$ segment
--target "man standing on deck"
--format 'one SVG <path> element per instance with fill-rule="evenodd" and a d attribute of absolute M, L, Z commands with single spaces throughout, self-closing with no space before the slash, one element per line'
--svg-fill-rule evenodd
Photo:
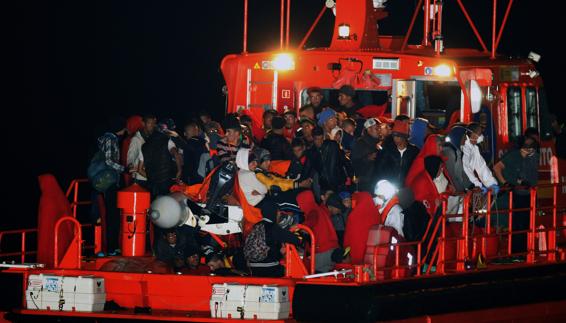
<path fill-rule="evenodd" d="M 147 188 L 147 179 L 145 171 L 142 166 L 143 165 L 142 148 L 143 145 L 146 141 L 153 133 L 155 129 L 157 121 L 156 117 L 149 114 L 147 114 L 142 117 L 142 129 L 136 132 L 131 141 L 127 154 L 127 165 L 134 170 L 133 175 L 134 182 L 146 188 Z"/>

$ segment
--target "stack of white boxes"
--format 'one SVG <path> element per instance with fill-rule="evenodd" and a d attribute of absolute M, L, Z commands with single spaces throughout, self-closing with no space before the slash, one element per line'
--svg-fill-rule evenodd
<path fill-rule="evenodd" d="M 28 284 L 26 292 L 26 297 L 27 309 L 55 310 L 68 311 L 90 312 L 103 311 L 106 297 L 104 282 L 103 278 L 92 276 L 77 276 L 79 277 L 48 275 L 40 274 L 38 275 L 30 275 L 28 279 Z"/>
<path fill-rule="evenodd" d="M 222 284 L 214 284 L 210 301 L 211 315 L 212 318 L 254 319 L 274 320 L 281 319 L 288 319 L 290 310 L 289 293 L 287 286 L 264 285 L 246 285 L 226 283 Z"/>

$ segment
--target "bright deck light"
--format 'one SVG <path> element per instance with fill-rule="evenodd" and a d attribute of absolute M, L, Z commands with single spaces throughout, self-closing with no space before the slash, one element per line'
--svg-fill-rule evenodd
<path fill-rule="evenodd" d="M 276 55 L 274 59 L 273 60 L 273 68 L 279 71 L 286 71 L 295 69 L 295 63 L 293 58 L 291 54 L 283 53 Z"/>
<path fill-rule="evenodd" d="M 348 24 L 340 24 L 338 28 L 338 33 L 339 39 L 349 39 L 350 37 L 350 25 Z"/>
<path fill-rule="evenodd" d="M 433 74 L 436 76 L 447 77 L 451 76 L 452 72 L 450 66 L 449 66 L 445 64 L 443 64 L 436 66 L 433 70 Z"/>

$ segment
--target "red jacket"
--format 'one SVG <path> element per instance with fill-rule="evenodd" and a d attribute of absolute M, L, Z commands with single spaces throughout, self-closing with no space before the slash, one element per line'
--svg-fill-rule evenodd
<path fill-rule="evenodd" d="M 355 200 L 356 204 L 348 217 L 344 237 L 344 247 L 351 246 L 351 259 L 353 264 L 363 264 L 369 231 L 372 226 L 380 223 L 380 216 L 378 208 L 376 207 L 370 194 L 366 192 L 357 192 L 352 197 L 354 203 Z"/>
<path fill-rule="evenodd" d="M 436 213 L 438 207 L 435 201 L 440 200 L 440 196 L 434 183 L 427 171 L 423 169 L 413 180 L 410 187 L 414 194 L 415 201 L 419 201 L 422 202 L 430 216 L 433 217 Z"/>
<path fill-rule="evenodd" d="M 322 253 L 339 247 L 337 236 L 331 220 L 329 211 L 327 209 L 316 204 L 312 191 L 308 190 L 302 192 L 297 195 L 297 201 L 301 209 L 305 214 L 305 220 L 303 224 L 306 225 L 312 229 L 315 235 L 316 245 L 316 253 Z"/>
<path fill-rule="evenodd" d="M 419 174 L 426 173 L 426 171 L 424 163 L 424 159 L 429 156 L 437 156 L 442 157 L 439 152 L 437 142 L 439 135 L 434 134 L 427 137 L 423 146 L 419 153 L 413 162 L 407 174 L 405 182 L 405 186 L 410 187 L 412 183 Z"/>

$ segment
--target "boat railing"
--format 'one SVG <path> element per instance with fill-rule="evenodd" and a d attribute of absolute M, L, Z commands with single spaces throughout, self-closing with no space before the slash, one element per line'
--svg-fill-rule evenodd
<path fill-rule="evenodd" d="M 38 230 L 37 228 L 29 228 L 27 229 L 19 229 L 0 231 L 0 260 L 5 261 L 16 261 L 16 259 L 22 263 L 33 261 L 38 252 L 36 247 Z M 88 206 L 92 204 L 92 200 L 80 200 L 80 188 L 89 183 L 87 179 L 76 179 L 71 181 L 65 193 L 69 201 L 71 209 L 71 216 L 76 220 L 80 206 Z M 80 225 L 81 231 L 81 237 L 86 230 L 92 230 L 93 234 L 93 241 L 89 243 L 82 243 L 82 249 L 87 250 L 92 250 L 96 253 L 101 250 L 102 240 L 102 229 L 100 225 L 95 225 L 88 223 L 80 223 L 77 221 Z"/>
<path fill-rule="evenodd" d="M 311 248 L 305 248 L 303 256 L 301 256 L 294 245 L 290 244 L 285 244 L 285 260 L 286 276 L 291 277 L 302 278 L 306 275 L 311 275 L 315 273 L 315 265 L 316 239 L 314 233 L 308 226 L 298 224 L 289 229 L 293 232 L 297 232 L 301 231 L 306 233 L 308 236 L 310 241 L 304 241 L 304 245 Z M 308 259 L 308 266 L 304 264 Z M 307 251 L 309 251 L 309 254 L 307 258 Z"/>
<path fill-rule="evenodd" d="M 441 208 L 437 215 L 431 219 L 422 239 L 416 242 L 403 242 L 397 241 L 376 245 L 373 256 L 373 272 L 386 272 L 385 277 L 394 279 L 403 277 L 466 271 L 491 265 L 508 258 L 519 258 L 518 262 L 529 264 L 561 261 L 566 260 L 564 250 L 558 247 L 559 237 L 566 235 L 566 201 L 558 201 L 559 191 L 564 185 L 563 183 L 553 183 L 530 187 L 503 188 L 495 199 L 491 190 L 484 195 L 478 190 L 473 190 L 463 193 L 441 194 Z M 513 253 L 513 235 L 526 234 L 526 251 Z M 529 216 L 529 226 L 521 230 L 513 230 L 513 216 Z M 460 212 L 448 213 L 448 200 L 452 196 L 460 199 Z M 379 257 L 385 256 L 379 252 L 387 247 L 392 253 L 393 261 L 389 261 L 387 266 L 379 265 Z M 529 206 L 524 208 L 514 208 L 513 200 L 518 198 L 529 198 Z M 497 208 L 497 199 L 508 198 L 508 208 Z M 542 189 L 552 191 L 551 196 L 539 196 L 538 191 Z M 404 261 L 405 253 L 411 253 L 412 261 Z M 501 215 L 508 216 L 504 224 L 498 220 Z M 477 198 L 483 199 L 483 207 L 478 206 Z M 522 196 L 516 193 L 517 188 L 523 190 Z"/>

